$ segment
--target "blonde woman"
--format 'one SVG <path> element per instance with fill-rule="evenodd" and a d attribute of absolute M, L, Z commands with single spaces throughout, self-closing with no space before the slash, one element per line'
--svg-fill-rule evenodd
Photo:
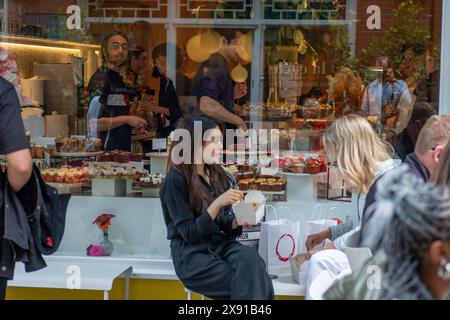
<path fill-rule="evenodd" d="M 377 178 L 396 166 L 390 155 L 392 148 L 378 137 L 368 121 L 358 115 L 347 115 L 340 118 L 328 129 L 323 138 L 323 142 L 328 161 L 337 163 L 339 171 L 346 183 L 352 189 L 352 204 L 351 221 L 331 228 L 321 233 L 310 235 L 307 240 L 306 246 L 310 255 L 310 262 L 307 280 L 307 288 L 318 275 L 325 270 L 330 272 L 330 276 L 336 276 L 345 271 L 351 271 L 344 251 L 347 246 L 358 247 L 360 224 L 366 195 L 372 184 Z M 333 244 L 324 250 L 320 245 L 326 239 L 332 240 Z"/>

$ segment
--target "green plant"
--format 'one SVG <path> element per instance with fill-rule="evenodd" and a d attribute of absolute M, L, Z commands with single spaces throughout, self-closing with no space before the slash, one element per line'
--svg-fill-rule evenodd
<path fill-rule="evenodd" d="M 374 65 L 375 59 L 380 56 L 387 56 L 391 58 L 392 66 L 397 74 L 404 76 L 408 76 L 401 73 L 401 65 L 416 58 L 426 55 L 427 51 L 432 52 L 433 57 L 437 62 L 438 56 L 436 52 L 440 51 L 430 43 L 431 36 L 429 30 L 417 23 L 423 9 L 417 1 L 411 0 L 405 0 L 393 12 L 393 24 L 387 31 L 383 37 L 375 39 L 367 48 L 361 50 L 359 54 L 358 65 L 358 69 L 363 75 L 365 69 L 369 66 Z M 422 70 L 416 70 L 414 74 L 415 80 L 420 81 L 426 79 L 428 75 L 425 68 Z"/>

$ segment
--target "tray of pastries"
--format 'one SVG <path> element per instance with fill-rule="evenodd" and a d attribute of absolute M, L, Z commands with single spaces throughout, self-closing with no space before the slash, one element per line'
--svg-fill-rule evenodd
<path fill-rule="evenodd" d="M 257 175 L 256 177 L 246 176 L 241 177 L 238 181 L 239 188 L 241 191 L 258 190 L 264 192 L 284 192 L 286 189 L 287 181 L 286 179 L 274 176 L 262 175 Z"/>
<path fill-rule="evenodd" d="M 64 184 L 88 184 L 91 180 L 91 176 L 88 167 L 81 168 L 65 167 L 61 167 L 63 168 L 45 169 L 41 170 L 41 175 L 45 182 L 49 183 Z"/>
<path fill-rule="evenodd" d="M 53 155 L 60 156 L 74 156 L 72 157 L 94 156 L 100 154 L 102 145 L 101 139 L 93 137 L 87 139 L 72 137 L 68 138 L 56 139 L 56 151 Z"/>
<path fill-rule="evenodd" d="M 129 179 L 138 180 L 139 178 L 147 173 L 147 170 L 139 167 L 131 166 L 117 166 L 109 164 L 100 165 L 96 164 L 89 167 L 89 171 L 92 179 L 118 179 L 122 180 L 125 179 Z"/>

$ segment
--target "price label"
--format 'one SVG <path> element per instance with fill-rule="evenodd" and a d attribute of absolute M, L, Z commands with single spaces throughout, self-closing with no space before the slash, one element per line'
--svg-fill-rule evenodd
<path fill-rule="evenodd" d="M 153 150 L 160 150 L 167 149 L 167 140 L 165 139 L 153 139 L 152 142 Z"/>
<path fill-rule="evenodd" d="M 317 159 L 319 156 L 319 154 L 315 154 L 311 153 L 312 154 L 305 154 L 304 157 L 306 159 L 310 158 L 314 159 Z"/>
<path fill-rule="evenodd" d="M 46 168 L 50 168 L 50 154 L 46 152 L 44 152 L 44 159 Z"/>

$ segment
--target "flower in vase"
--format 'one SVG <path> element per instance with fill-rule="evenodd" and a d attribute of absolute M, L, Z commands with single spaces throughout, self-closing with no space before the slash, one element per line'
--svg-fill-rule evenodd
<path fill-rule="evenodd" d="M 87 249 L 87 255 L 90 256 L 103 256 L 103 248 L 101 246 L 97 245 L 90 245 Z"/>
<path fill-rule="evenodd" d="M 93 221 L 93 224 L 96 224 L 100 230 L 102 230 L 104 235 L 108 235 L 108 231 L 110 226 L 111 226 L 111 222 L 110 220 L 116 216 L 112 214 L 103 214 L 99 216 Z"/>

